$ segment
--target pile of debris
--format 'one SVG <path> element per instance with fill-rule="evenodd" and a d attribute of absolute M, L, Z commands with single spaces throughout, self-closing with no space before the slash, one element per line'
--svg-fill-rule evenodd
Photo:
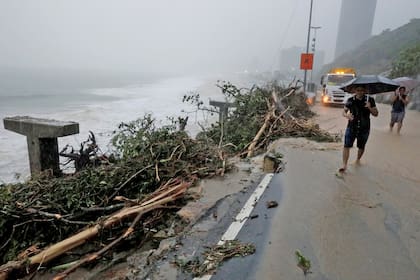
<path fill-rule="evenodd" d="M 60 153 L 77 162 L 76 173 L 55 179 L 48 171 L 24 183 L 0 185 L 0 261 L 5 264 L 0 267 L 0 279 L 15 279 L 45 267 L 65 263 L 66 270 L 54 279 L 62 279 L 80 266 L 106 256 L 113 249 L 124 244 L 135 247 L 149 236 L 150 229 L 163 230 L 164 222 L 174 218 L 176 210 L 183 206 L 188 198 L 185 191 L 199 179 L 214 176 L 222 176 L 232 167 L 228 160 L 232 155 L 251 156 L 264 150 L 271 141 L 279 137 L 307 137 L 325 141 L 336 141 L 336 136 L 328 134 L 310 121 L 312 113 L 305 101 L 305 96 L 292 87 L 285 89 L 273 84 L 264 88 L 240 89 L 229 83 L 221 83 L 220 87 L 226 98 L 234 103 L 235 107 L 224 120 L 204 130 L 193 140 L 179 125 L 185 127 L 186 118 L 173 119 L 170 125 L 158 126 L 150 114 L 130 123 L 122 123 L 115 132 L 112 143 L 115 148 L 115 154 L 106 158 L 97 155 L 98 149 L 93 133 L 89 137 L 90 144 L 83 142 L 78 155 L 73 148 L 64 150 Z M 207 110 L 197 96 L 183 100 L 196 104 L 199 110 Z M 88 242 L 92 243 L 84 249 L 79 249 Z M 69 254 L 79 248 L 78 254 Z"/>
<path fill-rule="evenodd" d="M 254 244 L 248 243 L 242 243 L 237 240 L 230 240 L 223 242 L 223 244 L 218 244 L 207 248 L 203 255 L 205 260 L 200 262 L 199 258 L 184 263 L 178 259 L 175 262 L 175 266 L 176 265 L 183 270 L 191 274 L 195 277 L 201 277 L 205 275 L 209 275 L 214 274 L 217 268 L 224 262 L 234 257 L 244 257 L 249 255 L 254 254 L 256 249 Z"/>
<path fill-rule="evenodd" d="M 209 146 L 206 142 L 192 139 L 183 131 L 178 131 L 175 124 L 162 127 L 155 126 L 155 120 L 148 115 L 143 118 L 127 124 L 121 124 L 113 140 L 119 156 L 99 166 L 89 166 L 73 174 L 58 178 L 51 177 L 48 171 L 24 183 L 4 185 L 0 187 L 0 254 L 2 263 L 10 261 L 0 268 L 0 274 L 18 276 L 46 263 L 91 239 L 100 233 L 102 237 L 106 236 L 109 244 L 103 247 L 104 240 L 95 241 L 98 248 L 103 248 L 96 253 L 102 255 L 106 248 L 124 240 L 134 233 L 140 239 L 146 235 L 146 228 L 158 228 L 160 224 L 184 204 L 186 189 L 193 184 L 197 179 L 222 174 L 230 168 L 216 146 Z M 87 257 L 78 257 L 78 265 L 96 259 L 91 250 L 86 253 Z M 140 219 L 142 224 L 133 229 Z"/>
<path fill-rule="evenodd" d="M 233 104 L 234 109 L 229 111 L 228 116 L 220 123 L 215 124 L 197 136 L 199 138 L 209 138 L 220 147 L 224 147 L 228 149 L 234 154 L 238 154 L 242 157 L 251 157 L 257 152 L 263 152 L 270 142 L 281 137 L 304 137 L 317 141 L 334 142 L 340 140 L 340 136 L 329 133 L 323 130 L 316 124 L 311 121 L 311 118 L 314 114 L 307 103 L 305 94 L 296 86 L 291 86 L 287 88 L 283 88 L 278 85 L 273 83 L 264 87 L 253 87 L 250 89 L 240 89 L 228 82 L 222 82 L 219 86 L 225 96 L 226 101 Z M 206 108 L 201 100 L 197 96 L 184 99 L 197 106 L 197 110 L 213 112 L 215 108 Z"/>

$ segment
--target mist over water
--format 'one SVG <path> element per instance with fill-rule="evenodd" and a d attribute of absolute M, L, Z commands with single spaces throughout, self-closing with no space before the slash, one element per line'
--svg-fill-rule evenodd
<path fill-rule="evenodd" d="M 34 95 L 28 95 L 24 97 L 14 97 L 0 96 L 0 118 L 15 116 L 27 116 L 65 121 L 74 121 L 79 123 L 80 134 L 58 138 L 59 150 L 69 143 L 77 150 L 81 142 L 87 140 L 90 131 L 94 132 L 98 144 L 102 152 L 108 154 L 114 150 L 110 143 L 113 133 L 121 122 L 129 122 L 150 114 L 156 119 L 156 125 L 162 125 L 170 123 L 167 117 L 190 116 L 186 130 L 193 137 L 200 129 L 198 122 L 202 125 L 207 125 L 211 122 L 217 120 L 217 116 L 209 116 L 195 112 L 195 107 L 182 102 L 182 96 L 198 92 L 207 107 L 210 99 L 223 101 L 224 97 L 219 89 L 215 86 L 218 80 L 226 78 L 240 87 L 249 87 L 260 81 L 245 74 L 222 74 L 217 76 L 197 75 L 158 78 L 155 77 L 149 80 L 139 78 L 139 82 L 116 87 L 102 87 L 81 89 L 77 90 L 69 89 L 74 94 L 56 94 L 53 90 L 44 96 Z M 29 162 L 27 150 L 26 137 L 4 129 L 3 122 L 1 120 L 0 131 L 0 183 L 15 182 L 17 173 L 20 181 L 27 179 L 29 175 Z"/>
<path fill-rule="evenodd" d="M 59 138 L 59 149 L 65 145 L 70 144 L 77 149 L 80 143 L 86 140 L 90 130 L 95 133 L 100 149 L 105 153 L 110 151 L 109 143 L 113 133 L 121 122 L 128 122 L 142 117 L 146 114 L 152 114 L 160 124 L 164 123 L 167 116 L 183 116 L 182 109 L 188 109 L 187 105 L 182 103 L 182 95 L 195 91 L 207 81 L 204 77 L 188 77 L 166 78 L 161 80 L 145 81 L 121 87 L 81 89 L 78 91 L 72 90 L 73 94 L 61 94 L 54 91 L 43 93 L 46 95 L 8 96 L 0 96 L 0 118 L 21 115 L 28 115 L 32 117 L 53 119 L 79 122 L 80 134 Z M 4 129 L 2 121 L 0 129 L 0 182 L 10 182 L 15 180 L 15 173 L 19 173 L 24 180 L 29 174 L 29 167 L 26 143 L 26 137 Z"/>

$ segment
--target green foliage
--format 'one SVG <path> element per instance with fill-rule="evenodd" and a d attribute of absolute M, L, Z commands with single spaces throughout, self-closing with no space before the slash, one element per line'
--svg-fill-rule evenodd
<path fill-rule="evenodd" d="M 200 95 L 197 93 L 192 93 L 189 95 L 184 95 L 182 101 L 184 103 L 188 103 L 197 106 L 197 108 L 201 108 L 203 106 L 204 102 L 200 99 Z"/>
<path fill-rule="evenodd" d="M 226 132 L 224 135 L 224 143 L 233 143 L 237 147 L 236 151 L 243 150 L 252 140 L 264 122 L 264 116 L 267 111 L 267 101 L 270 97 L 270 93 L 268 91 L 258 88 L 251 93 L 242 94 L 238 93 L 234 102 L 236 108 L 229 117 L 224 126 Z M 217 129 L 218 134 L 217 137 L 220 137 L 220 129 Z"/>
<path fill-rule="evenodd" d="M 392 64 L 391 77 L 395 78 L 396 77 L 406 76 L 410 76 L 414 78 L 420 73 L 420 42 L 417 45 L 411 48 L 408 48 L 400 52 L 399 56 L 394 60 Z"/>
<path fill-rule="evenodd" d="M 305 275 L 309 273 L 310 273 L 311 263 L 309 259 L 308 259 L 300 253 L 300 251 L 296 250 L 298 251 L 295 251 L 296 258 L 297 260 L 297 264 L 299 268 L 301 268 Z"/>
<path fill-rule="evenodd" d="M 119 184 L 129 178 L 135 170 L 135 165 L 132 169 L 120 164 L 85 169 L 75 175 L 61 178 L 52 178 L 48 176 L 40 176 L 24 183 L 14 184 L 0 189 L 0 248 L 1 261 L 7 261 L 16 257 L 16 253 L 34 244 L 44 245 L 61 240 L 90 223 L 96 221 L 104 212 L 86 212 L 82 209 L 97 206 L 106 206 L 112 203 L 109 198 Z M 149 178 L 148 184 L 139 181 L 129 185 L 121 191 L 118 195 L 128 195 L 132 198 L 138 198 L 155 184 L 154 180 L 149 181 L 153 176 L 153 172 L 148 176 L 147 172 L 138 178 Z M 61 215 L 64 219 L 57 219 L 40 214 L 31 215 L 26 209 L 34 209 L 48 213 Z"/>
<path fill-rule="evenodd" d="M 208 129 L 197 136 L 198 139 L 207 138 L 213 143 L 219 143 L 220 139 L 223 144 L 229 143 L 233 145 L 229 147 L 236 152 L 245 148 L 255 135 L 262 123 L 261 117 L 263 117 L 267 109 L 266 100 L 271 95 L 267 92 L 260 89 L 254 89 L 253 94 L 247 93 L 241 93 L 240 90 L 229 82 L 223 82 L 219 87 L 227 100 L 233 99 L 235 109 L 231 110 L 227 119 L 225 119 L 222 125 L 218 123 L 212 124 Z"/>
<path fill-rule="evenodd" d="M 233 103 L 235 108 L 229 115 L 223 126 L 218 125 L 213 125 L 209 132 L 209 136 L 217 143 L 221 136 L 221 130 L 224 129 L 223 138 L 223 143 L 232 143 L 235 147 L 234 151 L 241 151 L 250 143 L 264 121 L 264 116 L 267 111 L 267 102 L 270 98 L 271 94 L 269 91 L 257 88 L 251 92 L 241 93 L 236 87 L 229 83 L 227 83 L 222 85 L 222 91 L 227 98 L 235 98 Z"/>
<path fill-rule="evenodd" d="M 149 113 L 142 118 L 128 123 L 121 123 L 112 139 L 112 143 L 116 148 L 118 153 L 124 158 L 135 158 L 149 152 L 149 150 L 159 145 L 159 143 L 165 140 L 169 140 L 171 135 L 177 132 L 175 130 L 176 127 L 174 123 L 170 125 L 159 128 L 157 128 L 155 124 L 156 121 Z M 187 136 L 184 133 L 183 136 Z"/>
<path fill-rule="evenodd" d="M 184 132 L 176 130 L 176 123 L 172 118 L 169 125 L 158 127 L 150 114 L 130 123 L 122 123 L 117 130 L 113 139 L 118 154 L 114 162 L 94 168 L 88 168 L 72 175 L 59 178 L 52 178 L 46 173 L 34 178 L 28 182 L 8 185 L 3 185 L 0 190 L 0 261 L 4 262 L 15 258 L 17 253 L 34 244 L 42 246 L 59 241 L 78 231 L 83 227 L 100 219 L 108 214 L 110 210 L 88 211 L 93 207 L 100 207 L 104 208 L 120 203 L 113 200 L 116 195 L 122 196 L 132 199 L 140 199 L 156 189 L 160 184 L 178 176 L 186 178 L 190 176 L 203 177 L 215 175 L 223 168 L 229 169 L 220 158 L 215 146 L 209 146 L 207 142 L 192 139 Z M 119 234 L 119 227 L 117 226 L 111 230 Z M 48 214 L 58 214 L 62 218 L 56 218 Z"/>
<path fill-rule="evenodd" d="M 256 87 L 249 90 L 242 90 L 229 83 L 221 83 L 220 87 L 227 100 L 232 100 L 235 106 L 223 123 L 213 125 L 196 139 L 192 139 L 184 132 L 176 129 L 181 119 L 169 119 L 169 125 L 158 126 L 155 120 L 150 114 L 129 123 L 121 123 L 115 133 L 112 142 L 116 150 L 116 155 L 112 155 L 113 161 L 95 168 L 83 169 L 75 174 L 53 179 L 47 171 L 27 182 L 0 186 L 0 261 L 4 262 L 14 259 L 18 253 L 32 245 L 36 244 L 41 247 L 61 240 L 73 234 L 82 228 L 103 218 L 119 207 L 113 199 L 116 195 L 134 199 L 141 199 L 154 190 L 162 183 L 174 177 L 195 177 L 201 178 L 220 174 L 231 167 L 225 161 L 226 151 L 214 143 L 222 143 L 234 152 L 241 151 L 249 144 L 263 123 L 271 100 L 273 91 L 279 93 L 284 107 L 290 106 L 288 112 L 293 114 L 293 118 L 285 119 L 273 124 L 265 142 L 260 143 L 259 149 L 265 148 L 270 141 L 281 136 L 302 136 L 313 137 L 316 133 L 317 128 L 311 127 L 307 128 L 299 124 L 295 127 L 289 125 L 289 121 L 307 117 L 312 114 L 302 94 L 286 95 L 291 89 L 283 89 L 274 84 L 263 88 Z M 183 97 L 185 102 L 195 105 L 201 110 L 205 109 L 198 94 Z M 120 233 L 124 223 L 110 230 L 109 237 Z"/>
<path fill-rule="evenodd" d="M 218 86 L 222 91 L 226 100 L 230 100 L 233 104 L 234 108 L 230 110 L 227 119 L 221 124 L 217 123 L 211 125 L 208 129 L 197 136 L 199 138 L 208 139 L 214 143 L 220 143 L 234 153 L 243 151 L 252 141 L 264 122 L 266 113 L 269 111 L 269 106 L 272 101 L 272 91 L 276 92 L 281 99 L 281 103 L 284 108 L 290 107 L 288 112 L 295 117 L 304 119 L 313 115 L 305 101 L 305 95 L 302 93 L 295 93 L 287 96 L 291 89 L 285 89 L 274 83 L 263 87 L 254 87 L 251 89 L 240 89 L 228 82 L 221 82 Z M 280 137 L 295 136 L 302 136 L 310 138 L 314 136 L 309 130 L 305 133 L 297 129 L 284 130 L 280 128 L 281 124 L 273 124 L 273 129 L 266 142 L 262 144 L 261 148 L 265 148 L 270 141 Z M 201 102 L 199 99 L 189 98 L 195 102 Z M 331 137 L 324 137 L 331 141 Z M 277 114 L 281 113 L 278 109 Z"/>
<path fill-rule="evenodd" d="M 146 115 L 145 117 L 129 123 L 121 123 L 112 140 L 112 142 L 117 149 L 117 153 L 122 156 L 122 161 L 131 160 L 141 161 L 144 166 L 149 165 L 157 165 L 163 170 L 172 170 L 177 171 L 169 176 L 175 176 L 179 174 L 187 175 L 194 171 L 194 168 L 201 168 L 207 166 L 211 170 L 216 169 L 222 165 L 222 160 L 217 157 L 216 147 L 211 145 L 207 142 L 199 139 L 195 140 L 189 137 L 186 132 L 177 130 L 177 121 L 170 119 L 171 124 L 159 127 L 155 126 L 155 120 L 150 115 Z M 207 171 L 196 173 L 207 176 Z"/>

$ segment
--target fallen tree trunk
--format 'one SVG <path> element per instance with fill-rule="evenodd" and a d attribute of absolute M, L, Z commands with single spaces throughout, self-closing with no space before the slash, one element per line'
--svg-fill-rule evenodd
<path fill-rule="evenodd" d="M 266 114 L 264 123 L 259 130 L 255 136 L 253 140 L 249 146 L 247 156 L 248 158 L 253 156 L 253 153 L 256 145 L 264 132 L 268 126 L 271 118 L 273 114 L 273 110 L 272 112 L 271 110 Z"/>
<path fill-rule="evenodd" d="M 145 213 L 139 213 L 134 220 L 130 226 L 125 232 L 124 234 L 97 252 L 93 254 L 88 255 L 82 259 L 73 264 L 73 265 L 64 271 L 53 278 L 53 280 L 60 280 L 64 279 L 71 273 L 75 271 L 75 270 L 83 265 L 93 261 L 97 259 L 101 256 L 107 251 L 114 246 L 119 242 L 127 237 L 134 232 L 134 228 L 135 226 L 143 215 Z M 157 206 L 155 209 L 160 207 L 161 206 Z"/>
<path fill-rule="evenodd" d="M 104 220 L 68 238 L 45 249 L 39 253 L 21 262 L 11 261 L 0 267 L 0 280 L 6 280 L 12 271 L 21 270 L 28 267 L 30 272 L 34 266 L 43 264 L 48 262 L 68 251 L 77 247 L 83 244 L 87 241 L 95 236 L 104 229 L 109 228 L 113 225 L 127 218 L 135 216 L 143 215 L 151 211 L 161 207 L 183 196 L 187 189 L 193 182 L 186 182 L 179 180 L 173 180 L 158 189 L 139 205 L 134 206 L 122 209 Z"/>

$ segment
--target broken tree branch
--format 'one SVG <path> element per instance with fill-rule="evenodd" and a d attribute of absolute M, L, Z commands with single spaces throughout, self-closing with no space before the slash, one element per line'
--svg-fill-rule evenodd
<path fill-rule="evenodd" d="M 82 259 L 64 271 L 53 278 L 55 280 L 61 280 L 66 278 L 69 274 L 73 272 L 78 268 L 85 264 L 93 261 L 97 259 L 114 246 L 124 239 L 125 239 L 134 232 L 134 229 L 136 225 L 144 214 L 145 213 L 138 213 L 136 217 L 130 226 L 125 232 L 125 233 L 97 252 L 93 254 L 91 254 Z M 159 208 L 158 204 L 153 210 Z"/>
<path fill-rule="evenodd" d="M 255 136 L 253 140 L 249 146 L 248 149 L 247 157 L 252 157 L 254 149 L 260 138 L 266 129 L 269 124 L 271 118 L 273 114 L 273 112 L 271 109 L 270 111 L 266 113 L 265 120 L 263 124 Z"/>
<path fill-rule="evenodd" d="M 122 209 L 110 216 L 100 223 L 98 223 L 76 234 L 45 249 L 39 253 L 20 263 L 18 266 L 16 262 L 9 262 L 2 266 L 0 266 L 0 280 L 7 279 L 8 274 L 13 270 L 17 269 L 22 269 L 26 266 L 31 267 L 45 263 L 46 263 L 68 251 L 83 244 L 88 240 L 97 235 L 104 229 L 109 228 L 115 224 L 120 222 L 125 219 L 137 215 L 144 214 L 163 206 L 183 196 L 188 188 L 192 183 L 192 181 L 188 182 L 178 179 L 172 180 L 159 188 L 146 199 L 139 205 L 134 206 Z"/>

